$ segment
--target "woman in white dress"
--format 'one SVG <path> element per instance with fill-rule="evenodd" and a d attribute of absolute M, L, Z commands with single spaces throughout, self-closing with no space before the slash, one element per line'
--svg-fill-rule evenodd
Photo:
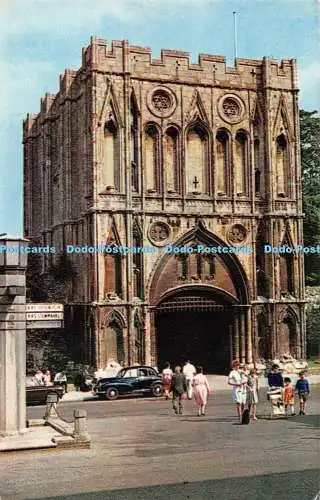
<path fill-rule="evenodd" d="M 240 371 L 240 365 L 239 361 L 235 360 L 232 364 L 232 370 L 229 374 L 228 379 L 228 383 L 232 388 L 232 401 L 236 404 L 237 412 L 238 417 L 241 424 L 242 407 L 243 409 L 244 402 L 243 383 L 243 379 L 242 375 Z"/>

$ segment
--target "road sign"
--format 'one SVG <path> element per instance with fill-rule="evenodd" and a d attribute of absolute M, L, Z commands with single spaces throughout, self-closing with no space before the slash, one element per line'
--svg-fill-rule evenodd
<path fill-rule="evenodd" d="M 64 310 L 64 305 L 59 303 L 27 303 L 26 306 L 26 312 L 63 312 Z"/>
<path fill-rule="evenodd" d="M 36 329 L 59 328 L 63 328 L 64 312 L 64 305 L 59 303 L 27 303 L 26 306 L 26 329 Z"/>
<path fill-rule="evenodd" d="M 63 321 L 56 321 L 52 320 L 46 321 L 41 320 L 39 321 L 27 321 L 26 324 L 26 328 L 29 329 L 42 329 L 59 328 L 63 328 Z"/>
<path fill-rule="evenodd" d="M 27 312 L 26 315 L 26 321 L 43 320 L 63 320 L 64 316 L 63 312 Z"/>

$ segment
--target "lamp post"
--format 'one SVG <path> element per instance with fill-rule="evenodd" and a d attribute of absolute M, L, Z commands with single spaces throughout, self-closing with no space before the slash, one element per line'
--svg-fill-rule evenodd
<path fill-rule="evenodd" d="M 26 314 L 25 310 L 26 284 L 25 275 L 28 255 L 26 249 L 28 240 L 4 235 L 0 235 L 0 242 L 0 435 L 4 436 L 22 432 L 26 426 L 26 393 L 25 382 L 26 360 Z"/>

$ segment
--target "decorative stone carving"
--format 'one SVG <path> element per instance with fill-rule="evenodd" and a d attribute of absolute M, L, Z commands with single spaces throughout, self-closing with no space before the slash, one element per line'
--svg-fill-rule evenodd
<path fill-rule="evenodd" d="M 245 106 L 243 102 L 237 95 L 231 94 L 226 94 L 219 99 L 218 106 L 218 111 L 221 118 L 225 121 L 232 124 L 238 123 L 243 120 L 245 113 Z"/>
<path fill-rule="evenodd" d="M 247 231 L 245 227 L 239 224 L 235 224 L 228 230 L 227 237 L 228 241 L 233 244 L 242 244 L 246 239 L 247 235 Z"/>
<path fill-rule="evenodd" d="M 151 224 L 148 234 L 150 241 L 157 246 L 164 246 L 170 237 L 171 235 L 171 229 L 168 223 L 162 221 L 158 221 Z"/>
<path fill-rule="evenodd" d="M 162 113 L 165 110 L 169 109 L 172 105 L 171 99 L 169 94 L 166 92 L 161 90 L 157 90 L 159 91 L 154 92 L 152 97 L 152 101 L 154 108 L 158 111 Z"/>
<path fill-rule="evenodd" d="M 147 98 L 147 104 L 149 109 L 154 115 L 162 118 L 166 118 L 170 116 L 174 111 L 176 107 L 177 101 L 175 94 L 167 87 L 159 86 L 161 87 L 157 87 L 150 92 Z"/>

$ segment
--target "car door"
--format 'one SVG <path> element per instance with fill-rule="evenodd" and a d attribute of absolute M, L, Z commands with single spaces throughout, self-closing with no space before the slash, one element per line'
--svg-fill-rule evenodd
<path fill-rule="evenodd" d="M 129 369 L 125 370 L 124 375 L 120 378 L 118 380 L 116 385 L 118 389 L 120 394 L 128 394 L 132 393 L 135 389 L 135 383 L 137 379 L 137 369 Z"/>
<path fill-rule="evenodd" d="M 149 368 L 139 368 L 138 371 L 138 376 L 136 380 L 134 385 L 135 387 L 135 392 L 149 392 L 152 381 L 152 379 Z"/>

